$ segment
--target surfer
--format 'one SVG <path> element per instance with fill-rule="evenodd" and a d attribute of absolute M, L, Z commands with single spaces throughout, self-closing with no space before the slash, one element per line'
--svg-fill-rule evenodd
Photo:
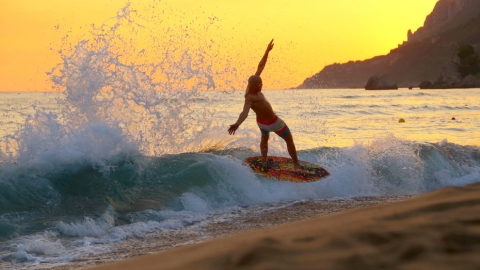
<path fill-rule="evenodd" d="M 263 159 L 263 166 L 266 166 L 267 160 L 269 133 L 274 132 L 279 136 L 285 140 L 288 151 L 294 164 L 295 169 L 301 169 L 302 167 L 299 162 L 293 137 L 286 123 L 275 114 L 271 105 L 267 100 L 261 91 L 262 89 L 262 80 L 260 76 L 266 64 L 269 52 L 274 48 L 273 38 L 268 45 L 264 55 L 259 64 L 256 73 L 249 78 L 247 88 L 245 94 L 245 101 L 243 110 L 240 114 L 238 119 L 235 124 L 230 125 L 228 131 L 230 135 L 236 134 L 235 132 L 247 117 L 250 109 L 252 109 L 256 114 L 257 120 L 257 124 L 260 128 L 261 134 L 260 148 Z"/>

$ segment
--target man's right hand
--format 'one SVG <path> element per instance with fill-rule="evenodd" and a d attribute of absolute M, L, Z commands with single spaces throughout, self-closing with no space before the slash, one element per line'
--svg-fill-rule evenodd
<path fill-rule="evenodd" d="M 272 39 L 268 45 L 266 51 L 267 52 L 271 51 L 273 49 L 274 45 L 274 39 Z"/>
<path fill-rule="evenodd" d="M 234 124 L 229 126 L 231 127 L 228 129 L 228 131 L 230 135 L 234 135 L 236 130 L 238 129 L 239 125 Z"/>
<path fill-rule="evenodd" d="M 256 72 L 255 75 L 260 76 L 266 64 L 269 52 L 273 49 L 274 45 L 274 39 L 272 39 L 268 45 L 264 55 L 260 61 Z"/>

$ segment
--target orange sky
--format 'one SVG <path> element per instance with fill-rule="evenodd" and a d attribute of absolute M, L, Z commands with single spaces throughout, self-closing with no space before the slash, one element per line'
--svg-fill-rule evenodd
<path fill-rule="evenodd" d="M 170 33 L 191 34 L 188 39 L 183 38 L 175 42 L 175 35 L 169 39 L 170 46 L 188 47 L 208 44 L 216 50 L 217 65 L 224 65 L 228 59 L 230 66 L 239 70 L 233 84 L 242 89 L 246 77 L 253 73 L 270 39 L 275 37 L 275 46 L 263 75 L 265 89 L 282 89 L 297 86 L 306 78 L 320 71 L 325 65 L 369 58 L 387 53 L 405 40 L 407 31 L 422 26 L 426 16 L 432 11 L 437 0 L 344 0 L 340 1 L 326 0 L 241 0 L 161 0 L 131 1 L 131 9 L 137 10 L 139 24 L 144 26 L 145 35 L 155 33 L 158 43 L 168 39 L 161 36 L 169 29 Z M 58 51 L 65 40 L 73 44 L 87 37 L 92 24 L 99 25 L 116 16 L 118 10 L 126 5 L 126 0 L 79 0 L 0 0 L 0 91 L 49 91 L 52 85 L 46 73 L 61 61 Z"/>

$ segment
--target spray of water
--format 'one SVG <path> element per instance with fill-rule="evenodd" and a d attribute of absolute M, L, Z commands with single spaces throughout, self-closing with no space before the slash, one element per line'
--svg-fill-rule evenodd
<path fill-rule="evenodd" d="M 98 27 L 92 26 L 89 37 L 70 47 L 66 41 L 60 51 L 62 62 L 49 72 L 56 89 L 64 94 L 57 102 L 62 109 L 60 114 L 46 113 L 39 107 L 34 115 L 28 117 L 24 128 L 2 140 L 0 144 L 0 158 L 2 163 L 19 163 L 23 164 L 54 163 L 63 160 L 87 159 L 93 164 L 103 166 L 106 159 L 122 154 L 139 154 L 153 156 L 206 149 L 217 146 L 217 142 L 206 140 L 217 128 L 214 119 L 215 109 L 207 106 L 200 108 L 195 106 L 193 100 L 208 99 L 202 90 L 216 88 L 216 79 L 220 78 L 223 86 L 227 85 L 234 73 L 228 66 L 219 69 L 213 65 L 216 53 L 213 39 L 206 45 L 190 44 L 192 34 L 189 29 L 170 29 L 162 36 L 154 35 L 153 30 L 145 27 L 139 22 L 146 21 L 128 3 L 116 16 Z M 153 46 L 140 47 L 152 41 L 156 41 Z M 205 23 L 208 29 L 212 21 L 200 22 L 196 24 Z M 219 95 L 225 94 L 219 90 Z"/>

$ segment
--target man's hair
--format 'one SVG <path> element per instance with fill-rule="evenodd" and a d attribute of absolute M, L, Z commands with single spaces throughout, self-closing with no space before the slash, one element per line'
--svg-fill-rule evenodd
<path fill-rule="evenodd" d="M 248 84 L 253 85 L 257 85 L 262 84 L 262 78 L 259 77 L 261 76 L 253 75 L 252 76 L 251 75 L 249 79 L 248 77 Z"/>
<path fill-rule="evenodd" d="M 253 76 L 250 76 L 248 80 L 248 84 L 255 87 L 261 87 L 262 83 L 262 81 L 261 77 L 256 75 L 251 75 Z"/>

